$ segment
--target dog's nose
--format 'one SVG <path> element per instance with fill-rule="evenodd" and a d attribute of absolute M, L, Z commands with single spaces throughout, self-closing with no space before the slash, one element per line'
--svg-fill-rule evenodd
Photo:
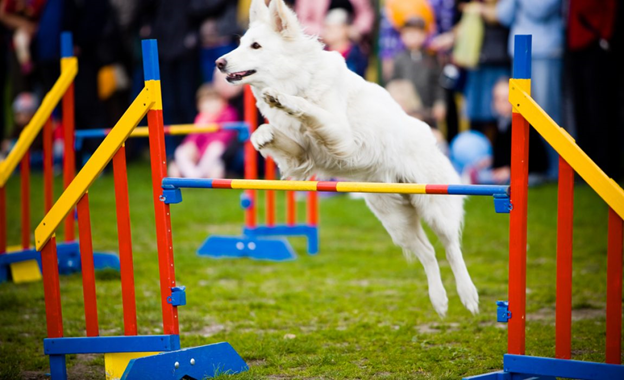
<path fill-rule="evenodd" d="M 224 57 L 220 58 L 216 61 L 216 65 L 219 70 L 222 71 L 224 70 L 227 64 L 227 61 Z"/>

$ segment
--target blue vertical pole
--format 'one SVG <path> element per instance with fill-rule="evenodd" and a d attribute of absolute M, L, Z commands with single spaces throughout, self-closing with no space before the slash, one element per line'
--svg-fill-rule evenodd
<path fill-rule="evenodd" d="M 143 40 L 142 43 L 143 65 L 144 71 L 144 81 L 155 80 L 160 80 L 160 76 L 158 60 L 158 53 L 157 42 L 154 38 L 149 40 Z"/>
<path fill-rule="evenodd" d="M 513 79 L 531 79 L 531 65 L 532 35 L 514 35 L 514 47 L 513 70 Z"/>
<path fill-rule="evenodd" d="M 64 58 L 73 57 L 73 37 L 71 32 L 66 31 L 61 33 L 61 58 Z"/>

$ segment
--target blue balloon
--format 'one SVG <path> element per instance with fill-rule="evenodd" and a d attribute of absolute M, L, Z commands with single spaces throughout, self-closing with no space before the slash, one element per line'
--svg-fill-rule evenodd
<path fill-rule="evenodd" d="M 467 131 L 459 134 L 452 141 L 449 148 L 451 161 L 457 171 L 461 174 L 464 170 L 464 169 L 473 165 L 486 158 L 492 158 L 492 147 L 490 142 L 486 136 L 479 132 L 473 131 Z"/>

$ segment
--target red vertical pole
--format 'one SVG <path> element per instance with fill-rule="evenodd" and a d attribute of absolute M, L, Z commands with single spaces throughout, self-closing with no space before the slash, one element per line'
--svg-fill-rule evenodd
<path fill-rule="evenodd" d="M 172 293 L 172 288 L 176 287 L 170 213 L 170 206 L 159 199 L 162 193 L 162 180 L 166 175 L 167 169 L 162 106 L 162 97 L 160 89 L 160 77 L 158 63 L 158 54 L 156 40 L 144 40 L 142 43 L 143 53 L 145 84 L 156 91 L 151 95 L 155 103 L 148 112 L 148 120 L 150 155 L 152 178 L 153 196 L 155 211 L 156 230 L 159 264 L 159 272 L 161 292 L 161 301 L 163 317 L 163 333 L 179 335 L 178 309 L 170 303 L 166 300 Z"/>
<path fill-rule="evenodd" d="M 44 246 L 41 251 L 42 271 L 46 312 L 47 330 L 47 336 L 51 338 L 63 337 L 63 327 L 59 277 L 57 252 L 56 247 L 56 238 L 53 236 Z"/>
<path fill-rule="evenodd" d="M 529 124 L 519 113 L 513 113 L 512 120 L 511 184 L 511 200 L 513 207 L 510 213 L 510 247 L 509 270 L 509 306 L 511 314 L 508 324 L 508 354 L 525 355 L 525 317 L 526 295 L 526 255 L 527 233 L 528 165 Z"/>
<path fill-rule="evenodd" d="M 171 293 L 171 288 L 175 286 L 175 277 L 172 242 L 170 211 L 170 206 L 159 200 L 162 193 L 161 183 L 166 174 L 166 159 L 163 127 L 162 110 L 149 110 L 148 115 L 148 124 L 150 131 L 149 139 L 152 174 L 153 195 L 154 199 L 158 249 L 159 255 L 159 262 L 161 293 L 161 301 L 163 313 L 163 328 L 164 334 L 179 334 L 178 315 L 177 309 L 167 302 L 167 298 Z"/>
<path fill-rule="evenodd" d="M 307 224 L 310 226 L 318 226 L 318 192 L 308 192 L 307 215 Z M 317 180 L 314 177 L 310 180 Z"/>
<path fill-rule="evenodd" d="M 621 353 L 622 347 L 621 343 L 622 317 L 622 309 L 623 243 L 623 222 L 621 217 L 610 207 L 609 212 L 608 235 L 607 290 L 606 321 L 606 363 L 613 364 L 621 364 Z"/>
<path fill-rule="evenodd" d="M 75 127 L 74 122 L 74 84 L 71 83 L 62 99 L 62 119 L 64 138 L 64 157 L 63 166 L 64 188 L 67 188 L 75 176 L 75 160 L 74 137 L 74 131 Z M 65 220 L 65 242 L 75 241 L 75 230 L 74 215 L 70 211 Z"/>
<path fill-rule="evenodd" d="M 557 237 L 557 279 L 556 312 L 556 341 L 555 358 L 571 359 L 571 333 L 572 291 L 572 269 L 573 217 L 574 185 L 574 169 L 560 156 L 559 164 L 558 202 Z"/>
<path fill-rule="evenodd" d="M 30 173 L 30 153 L 27 151 L 22 159 L 20 168 L 21 174 L 21 197 L 22 237 L 21 243 L 24 250 L 29 249 L 30 245 Z"/>
<path fill-rule="evenodd" d="M 118 234 L 122 295 L 124 318 L 124 329 L 125 335 L 137 335 L 136 299 L 135 292 L 131 232 L 129 204 L 125 146 L 122 146 L 113 157 L 113 164 L 115 191 Z"/>
<path fill-rule="evenodd" d="M 6 253 L 7 245 L 7 227 L 8 229 L 6 214 L 6 191 L 3 185 L 0 189 L 0 254 Z"/>
<path fill-rule="evenodd" d="M 94 261 L 93 254 L 92 239 L 88 193 L 86 193 L 79 201 L 77 205 L 80 253 L 81 259 L 81 266 L 85 311 L 86 335 L 92 337 L 100 335 L 99 334 L 95 279 Z"/>
<path fill-rule="evenodd" d="M 287 213 L 286 218 L 286 224 L 289 226 L 294 226 L 296 223 L 296 213 L 297 213 L 295 193 L 294 191 L 287 191 L 286 194 L 286 198 L 287 202 L 286 209 Z"/>
<path fill-rule="evenodd" d="M 52 148 L 53 140 L 52 121 L 51 116 L 44 125 L 43 130 L 43 159 L 44 181 L 44 212 L 47 213 L 53 205 L 53 155 Z"/>
<path fill-rule="evenodd" d="M 249 125 L 249 129 L 250 135 L 256 129 L 258 122 L 256 103 L 255 98 L 249 86 L 245 86 L 244 95 L 244 115 L 246 123 Z M 245 179 L 257 179 L 257 154 L 250 140 L 245 143 L 244 151 L 245 159 L 244 175 Z M 253 190 L 246 190 L 245 194 L 251 202 L 251 206 L 245 209 L 245 227 L 252 228 L 256 226 L 256 216 L 255 212 L 256 192 Z"/>
<path fill-rule="evenodd" d="M 514 104 L 512 119 L 511 175 L 510 194 L 512 209 L 510 213 L 509 284 L 509 309 L 511 316 L 508 322 L 508 354 L 525 355 L 526 284 L 526 257 L 527 235 L 528 184 L 529 144 L 529 125 Z M 531 64 L 531 35 L 515 35 L 513 77 L 524 91 L 530 92 Z"/>
<path fill-rule="evenodd" d="M 275 192 L 271 190 L 266 190 L 266 226 L 275 226 Z M 265 161 L 265 180 L 271 180 L 275 179 L 275 164 L 272 158 L 267 157 Z"/>

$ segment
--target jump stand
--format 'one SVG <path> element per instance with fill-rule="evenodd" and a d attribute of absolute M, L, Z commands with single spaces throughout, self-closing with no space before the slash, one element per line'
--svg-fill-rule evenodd
<path fill-rule="evenodd" d="M 597 166 L 576 144 L 566 131 L 558 126 L 539 106 L 530 96 L 531 80 L 531 35 L 516 35 L 515 39 L 513 77 L 510 81 L 509 100 L 513 106 L 511 168 L 511 194 L 509 270 L 509 302 L 498 301 L 498 321 L 508 323 L 508 352 L 503 359 L 503 371 L 465 378 L 465 380 L 498 380 L 567 378 L 599 380 L 624 379 L 624 368 L 621 364 L 622 298 L 622 262 L 624 202 L 624 191 Z M 560 155 L 559 167 L 557 260 L 556 337 L 555 358 L 534 357 L 525 355 L 527 211 L 528 179 L 528 148 L 529 124 L 533 126 Z M 572 260 L 573 196 L 575 171 L 609 204 L 606 325 L 606 363 L 600 363 L 571 360 Z"/>
<path fill-rule="evenodd" d="M 30 211 L 30 147 L 37 136 L 43 129 L 44 214 L 49 211 L 53 203 L 53 129 L 52 112 L 61 101 L 64 142 L 63 173 L 64 177 L 64 186 L 67 187 L 74 177 L 75 153 L 73 144 L 74 124 L 74 87 L 73 82 L 78 70 L 77 59 L 73 55 L 72 33 L 64 32 L 61 36 L 61 75 L 46 96 L 30 122 L 22 132 L 15 146 L 4 161 L 0 162 L 0 283 L 11 280 L 17 283 L 41 280 L 41 255 L 31 246 Z M 7 217 L 5 185 L 19 164 L 21 179 L 21 244 L 16 247 L 7 247 Z M 64 242 L 58 244 L 58 264 L 62 275 L 81 271 L 79 243 L 75 241 L 75 221 L 73 213 L 69 213 L 65 220 L 65 233 Z M 94 253 L 95 269 L 111 268 L 119 270 L 119 260 L 116 255 L 109 253 Z"/>
<path fill-rule="evenodd" d="M 305 224 L 296 224 L 296 207 L 295 193 L 291 191 L 286 193 L 286 224 L 276 224 L 275 205 L 275 194 L 273 190 L 267 189 L 265 194 L 266 210 L 265 216 L 266 220 L 265 225 L 257 225 L 256 200 L 256 190 L 246 190 L 241 197 L 241 206 L 245 212 L 245 224 L 241 236 L 209 236 L 197 251 L 198 255 L 216 258 L 241 258 L 245 257 L 258 260 L 285 261 L 296 259 L 296 254 L 286 237 L 291 236 L 302 236 L 307 238 L 307 252 L 311 255 L 317 254 L 319 245 L 318 226 L 318 198 L 315 192 L 309 192 L 307 203 L 307 220 Z M 252 133 L 258 124 L 258 112 L 256 106 L 256 101 L 250 87 L 246 86 L 244 95 L 245 111 L 245 119 Z M 258 179 L 257 154 L 249 140 L 245 145 L 245 179 L 252 180 Z M 275 164 L 271 158 L 266 158 L 265 163 L 265 179 L 272 181 L 275 177 Z"/>
<path fill-rule="evenodd" d="M 180 349 L 178 307 L 186 304 L 186 288 L 176 285 L 169 205 L 160 200 L 162 180 L 167 170 L 165 150 L 160 79 L 156 40 L 145 40 L 143 44 L 145 87 L 46 215 L 35 231 L 36 249 L 41 250 L 48 338 L 44 339 L 44 353 L 49 356 L 52 380 L 67 379 L 65 354 L 105 354 L 106 368 L 110 371 L 109 375 L 128 379 L 202 379 L 220 374 L 241 372 L 249 369 L 244 361 L 227 342 L 185 349 Z M 163 335 L 138 335 L 131 238 L 127 175 L 124 143 L 137 125 L 147 114 L 158 254 L 163 331 Z M 100 336 L 95 285 L 88 189 L 112 159 L 117 206 L 118 236 L 120 247 L 121 277 L 124 323 L 124 336 Z M 86 328 L 86 337 L 64 337 L 57 258 L 56 230 L 76 206 L 78 213 Z"/>

